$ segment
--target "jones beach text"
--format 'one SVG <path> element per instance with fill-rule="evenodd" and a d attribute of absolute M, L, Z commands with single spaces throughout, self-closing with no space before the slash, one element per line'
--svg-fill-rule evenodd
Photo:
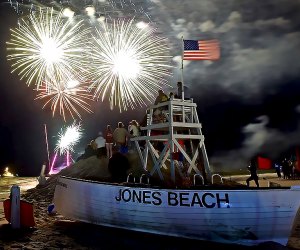
<path fill-rule="evenodd" d="M 206 192 L 172 192 L 170 191 L 166 192 L 152 191 L 146 190 L 124 189 L 120 189 L 117 196 L 115 198 L 116 201 L 121 202 L 141 203 L 146 204 L 152 204 L 158 206 L 162 205 L 175 206 L 196 207 L 213 208 L 217 207 L 217 208 L 225 207 L 229 208 L 229 196 L 227 192 L 222 194 L 218 193 Z"/>

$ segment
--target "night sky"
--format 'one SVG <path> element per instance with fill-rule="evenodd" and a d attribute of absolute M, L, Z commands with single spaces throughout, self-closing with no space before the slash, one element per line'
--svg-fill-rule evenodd
<path fill-rule="evenodd" d="M 183 2 L 178 0 L 124 1 L 122 7 L 113 6 L 125 16 L 130 16 L 143 7 L 144 12 L 139 14 L 139 18 L 152 21 L 157 27 L 161 35 L 168 38 L 173 59 L 171 63 L 175 66 L 169 84 L 175 87 L 180 75 L 181 37 L 192 40 L 219 39 L 221 47 L 221 58 L 217 61 L 184 61 L 184 80 L 198 106 L 198 114 L 203 126 L 203 132 L 210 163 L 214 166 L 221 166 L 226 169 L 243 168 L 251 157 L 258 154 L 276 160 L 300 144 L 300 128 L 299 124 L 300 106 L 300 0 L 254 0 L 250 1 L 230 0 L 191 0 Z M 0 21 L 0 61 L 0 169 L 11 163 L 19 175 L 38 175 L 43 161 L 47 160 L 44 127 L 46 123 L 50 150 L 52 155 L 55 146 L 57 133 L 64 124 L 71 125 L 72 119 L 65 123 L 59 115 L 53 118 L 50 110 L 42 110 L 40 102 L 34 100 L 36 93 L 15 73 L 11 73 L 11 66 L 7 59 L 6 43 L 10 38 L 10 28 L 16 27 L 18 15 L 9 3 L 1 4 Z M 110 110 L 108 103 L 95 102 L 92 107 L 94 114 L 83 113 L 82 124 L 84 135 L 76 150 L 77 153 L 81 152 L 87 143 L 97 135 L 98 131 L 103 130 L 108 123 L 115 127 L 118 121 L 123 121 L 126 125 L 130 119 L 142 120 L 145 107 L 119 114 L 118 109 Z M 80 11 L 84 9 L 83 1 L 70 1 L 73 7 Z M 135 2 L 134 8 L 129 3 Z"/>

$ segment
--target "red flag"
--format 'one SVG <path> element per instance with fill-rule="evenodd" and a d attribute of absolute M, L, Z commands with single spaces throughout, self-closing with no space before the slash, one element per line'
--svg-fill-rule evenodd
<path fill-rule="evenodd" d="M 258 169 L 271 169 L 272 167 L 272 163 L 270 159 L 262 157 L 259 156 L 257 159 L 258 165 Z"/>
<path fill-rule="evenodd" d="M 300 148 L 298 147 L 296 147 L 296 152 L 297 164 L 296 162 L 295 167 L 299 172 L 300 170 Z"/>

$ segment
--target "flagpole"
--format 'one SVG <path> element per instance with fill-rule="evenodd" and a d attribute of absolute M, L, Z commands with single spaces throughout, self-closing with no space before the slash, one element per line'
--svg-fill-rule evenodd
<path fill-rule="evenodd" d="M 45 138 L 47 150 L 48 162 L 48 166 L 50 166 L 50 160 L 49 149 L 48 140 L 47 131 L 47 127 L 45 123 L 44 126 Z"/>
<path fill-rule="evenodd" d="M 181 95 L 183 101 L 184 99 L 184 88 L 183 73 L 183 63 L 184 47 L 184 39 L 182 35 L 182 55 L 181 60 L 182 58 L 181 63 L 181 85 L 182 83 L 181 90 Z"/>

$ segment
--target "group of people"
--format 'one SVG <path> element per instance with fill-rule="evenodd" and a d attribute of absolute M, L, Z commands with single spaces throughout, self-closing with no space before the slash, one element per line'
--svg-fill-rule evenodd
<path fill-rule="evenodd" d="M 129 124 L 127 130 L 122 122 L 118 122 L 117 128 L 113 130 L 111 125 L 107 125 L 105 132 L 100 131 L 97 137 L 88 144 L 85 150 L 84 156 L 78 158 L 80 159 L 83 158 L 87 158 L 95 154 L 99 156 L 105 155 L 109 158 L 111 158 L 113 153 L 113 149 L 122 153 L 127 153 L 128 147 L 132 146 L 129 139 L 132 137 L 139 136 L 141 135 L 140 125 L 136 120 L 132 120 Z M 187 87 L 183 86 L 183 82 L 177 82 L 177 93 L 170 92 L 169 96 L 165 94 L 163 90 L 161 89 L 158 90 L 158 95 L 154 103 L 156 105 L 162 102 L 170 100 L 174 98 L 180 98 L 189 99 L 190 97 L 189 91 Z M 154 123 L 157 119 L 160 123 L 164 116 L 163 111 L 166 107 L 158 107 L 154 112 Z M 145 116 L 142 122 L 143 123 L 147 121 L 147 116 Z"/>
<path fill-rule="evenodd" d="M 185 86 L 184 86 L 182 82 L 177 82 L 177 93 L 171 92 L 170 91 L 169 96 L 161 89 L 158 90 L 158 94 L 155 100 L 154 105 L 170 100 L 174 99 L 172 98 L 180 99 L 184 98 L 185 99 L 190 99 L 190 96 L 188 88 Z M 155 123 L 164 122 L 165 118 L 164 111 L 167 110 L 167 106 L 163 106 L 155 109 L 153 115 L 153 122 Z"/>
<path fill-rule="evenodd" d="M 140 125 L 136 120 L 132 120 L 129 124 L 127 129 L 122 121 L 117 123 L 117 128 L 113 129 L 111 125 L 107 125 L 107 126 L 104 132 L 100 131 L 95 139 L 91 140 L 91 142 L 87 145 L 85 149 L 85 153 L 77 159 L 77 161 L 84 158 L 87 158 L 93 155 L 97 155 L 99 157 L 106 156 L 107 158 L 111 158 L 114 152 L 127 153 L 128 149 L 131 145 L 130 138 L 135 137 L 140 135 Z"/>
<path fill-rule="evenodd" d="M 174 92 L 170 92 L 169 95 L 165 94 L 163 90 L 161 89 L 158 90 L 158 95 L 156 98 L 154 103 L 155 105 L 162 102 L 170 100 L 173 98 L 180 99 L 183 97 L 185 98 L 183 99 L 188 99 L 192 98 L 190 96 L 189 90 L 187 86 L 183 86 L 183 83 L 181 82 L 177 82 L 177 93 L 174 94 Z"/>
<path fill-rule="evenodd" d="M 296 163 L 291 160 L 287 160 L 285 157 L 281 163 L 277 162 L 275 164 L 275 170 L 279 179 L 294 179 L 299 176 L 298 170 L 296 169 L 295 164 Z M 250 176 L 246 181 L 248 188 L 250 184 L 250 181 L 254 180 L 257 187 L 259 187 L 258 177 L 257 172 L 257 167 L 255 162 L 253 161 L 251 161 L 249 166 L 248 167 L 249 173 L 250 171 Z"/>
<path fill-rule="evenodd" d="M 275 163 L 275 171 L 276 169 L 277 176 L 280 180 L 281 178 L 285 179 L 293 179 L 297 177 L 298 177 L 299 174 L 295 166 L 295 162 L 291 161 L 293 160 L 287 160 L 285 157 L 281 164 L 279 163 Z"/>

